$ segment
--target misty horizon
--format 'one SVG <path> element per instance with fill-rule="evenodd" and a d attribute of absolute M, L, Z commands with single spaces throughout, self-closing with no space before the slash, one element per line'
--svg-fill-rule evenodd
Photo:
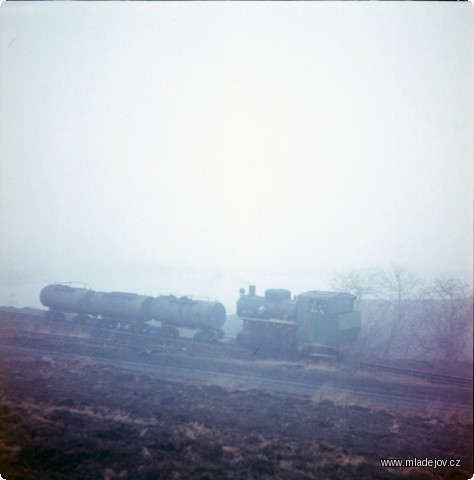
<path fill-rule="evenodd" d="M 41 282 L 84 281 L 97 290 L 124 290 L 150 294 L 173 293 L 221 298 L 229 306 L 241 287 L 288 288 L 297 293 L 310 289 L 329 289 L 334 272 L 398 265 L 431 279 L 438 276 L 456 277 L 472 285 L 473 243 L 472 189 L 474 46 L 472 6 L 469 2 L 145 2 L 5 2 L 0 8 L 0 222 L 0 303 L 30 304 Z"/>

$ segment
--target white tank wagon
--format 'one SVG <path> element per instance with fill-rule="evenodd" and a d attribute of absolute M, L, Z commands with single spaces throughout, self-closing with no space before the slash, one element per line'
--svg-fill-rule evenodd
<path fill-rule="evenodd" d="M 161 322 L 161 332 L 176 337 L 179 333 L 178 328 L 197 330 L 194 338 L 199 340 L 214 341 L 222 338 L 223 332 L 221 328 L 225 322 L 226 316 L 225 307 L 217 301 L 197 300 L 187 297 L 176 297 L 172 295 L 153 297 L 134 293 L 116 292 L 97 292 L 84 288 L 78 288 L 63 284 L 52 284 L 43 288 L 40 294 L 40 302 L 50 310 L 45 314 L 50 318 L 57 319 L 64 319 L 66 313 L 75 314 L 77 321 L 142 330 L 159 330 L 147 324 L 152 320 Z"/>

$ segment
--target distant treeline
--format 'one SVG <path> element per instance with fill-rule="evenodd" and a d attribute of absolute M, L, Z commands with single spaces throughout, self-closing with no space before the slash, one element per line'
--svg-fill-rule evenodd
<path fill-rule="evenodd" d="M 356 346 L 357 353 L 382 358 L 398 358 L 453 362 L 458 361 L 473 361 L 473 299 L 471 287 L 455 278 L 439 278 L 428 284 L 419 276 L 402 267 L 394 266 L 386 269 L 376 268 L 361 270 L 354 270 L 336 275 L 332 286 L 336 290 L 349 291 L 358 297 L 358 307 L 362 314 L 363 327 Z"/>

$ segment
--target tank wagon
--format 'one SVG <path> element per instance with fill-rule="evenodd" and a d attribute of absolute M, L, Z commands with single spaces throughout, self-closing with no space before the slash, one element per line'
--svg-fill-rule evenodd
<path fill-rule="evenodd" d="M 63 319 L 67 313 L 76 315 L 75 321 L 86 323 L 97 323 L 101 325 L 143 330 L 159 330 L 146 323 L 154 320 L 161 323 L 160 332 L 174 337 L 179 334 L 178 328 L 183 328 L 196 330 L 195 338 L 199 340 L 214 341 L 223 337 L 222 327 L 225 321 L 226 315 L 225 307 L 221 303 L 213 301 L 196 300 L 188 297 L 177 297 L 172 295 L 153 297 L 134 293 L 116 292 L 98 292 L 84 288 L 78 288 L 63 284 L 52 284 L 43 288 L 40 294 L 40 302 L 49 309 L 47 316 L 54 319 Z"/>
<path fill-rule="evenodd" d="M 292 298 L 290 290 L 280 289 L 267 289 L 263 296 L 256 295 L 256 286 L 250 286 L 248 295 L 244 289 L 240 289 L 240 297 L 237 302 L 237 314 L 243 322 L 243 329 L 237 336 L 238 342 L 242 345 L 254 348 L 262 347 L 282 351 L 298 350 L 308 354 L 340 354 L 355 342 L 361 327 L 360 313 L 355 311 L 354 304 L 356 297 L 350 293 L 340 292 L 310 291 L 302 293 Z"/>

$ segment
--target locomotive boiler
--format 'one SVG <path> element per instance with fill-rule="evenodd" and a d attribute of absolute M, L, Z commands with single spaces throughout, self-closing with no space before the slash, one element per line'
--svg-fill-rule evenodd
<path fill-rule="evenodd" d="M 172 336 L 177 336 L 180 328 L 196 330 L 195 339 L 213 341 L 222 338 L 223 334 L 222 327 L 225 321 L 226 315 L 225 307 L 221 303 L 214 301 L 196 300 L 189 297 L 177 297 L 172 295 L 153 297 L 134 293 L 116 292 L 98 292 L 84 288 L 79 288 L 63 284 L 52 284 L 43 288 L 40 294 L 40 300 L 43 305 L 49 308 L 48 317 L 58 319 L 64 318 L 67 313 L 76 315 L 75 320 L 79 322 L 134 329 L 156 331 Z M 153 320 L 161 323 L 160 330 L 148 323 Z"/>
<path fill-rule="evenodd" d="M 355 342 L 361 327 L 360 313 L 354 310 L 355 296 L 349 293 L 341 292 L 310 291 L 302 293 L 292 298 L 290 290 L 278 289 L 267 289 L 263 296 L 256 295 L 256 286 L 250 286 L 248 295 L 242 288 L 237 303 L 237 314 L 243 322 L 243 330 L 238 334 L 237 339 L 240 344 L 254 348 L 260 347 L 280 351 L 298 350 L 310 354 L 339 354 Z"/>

